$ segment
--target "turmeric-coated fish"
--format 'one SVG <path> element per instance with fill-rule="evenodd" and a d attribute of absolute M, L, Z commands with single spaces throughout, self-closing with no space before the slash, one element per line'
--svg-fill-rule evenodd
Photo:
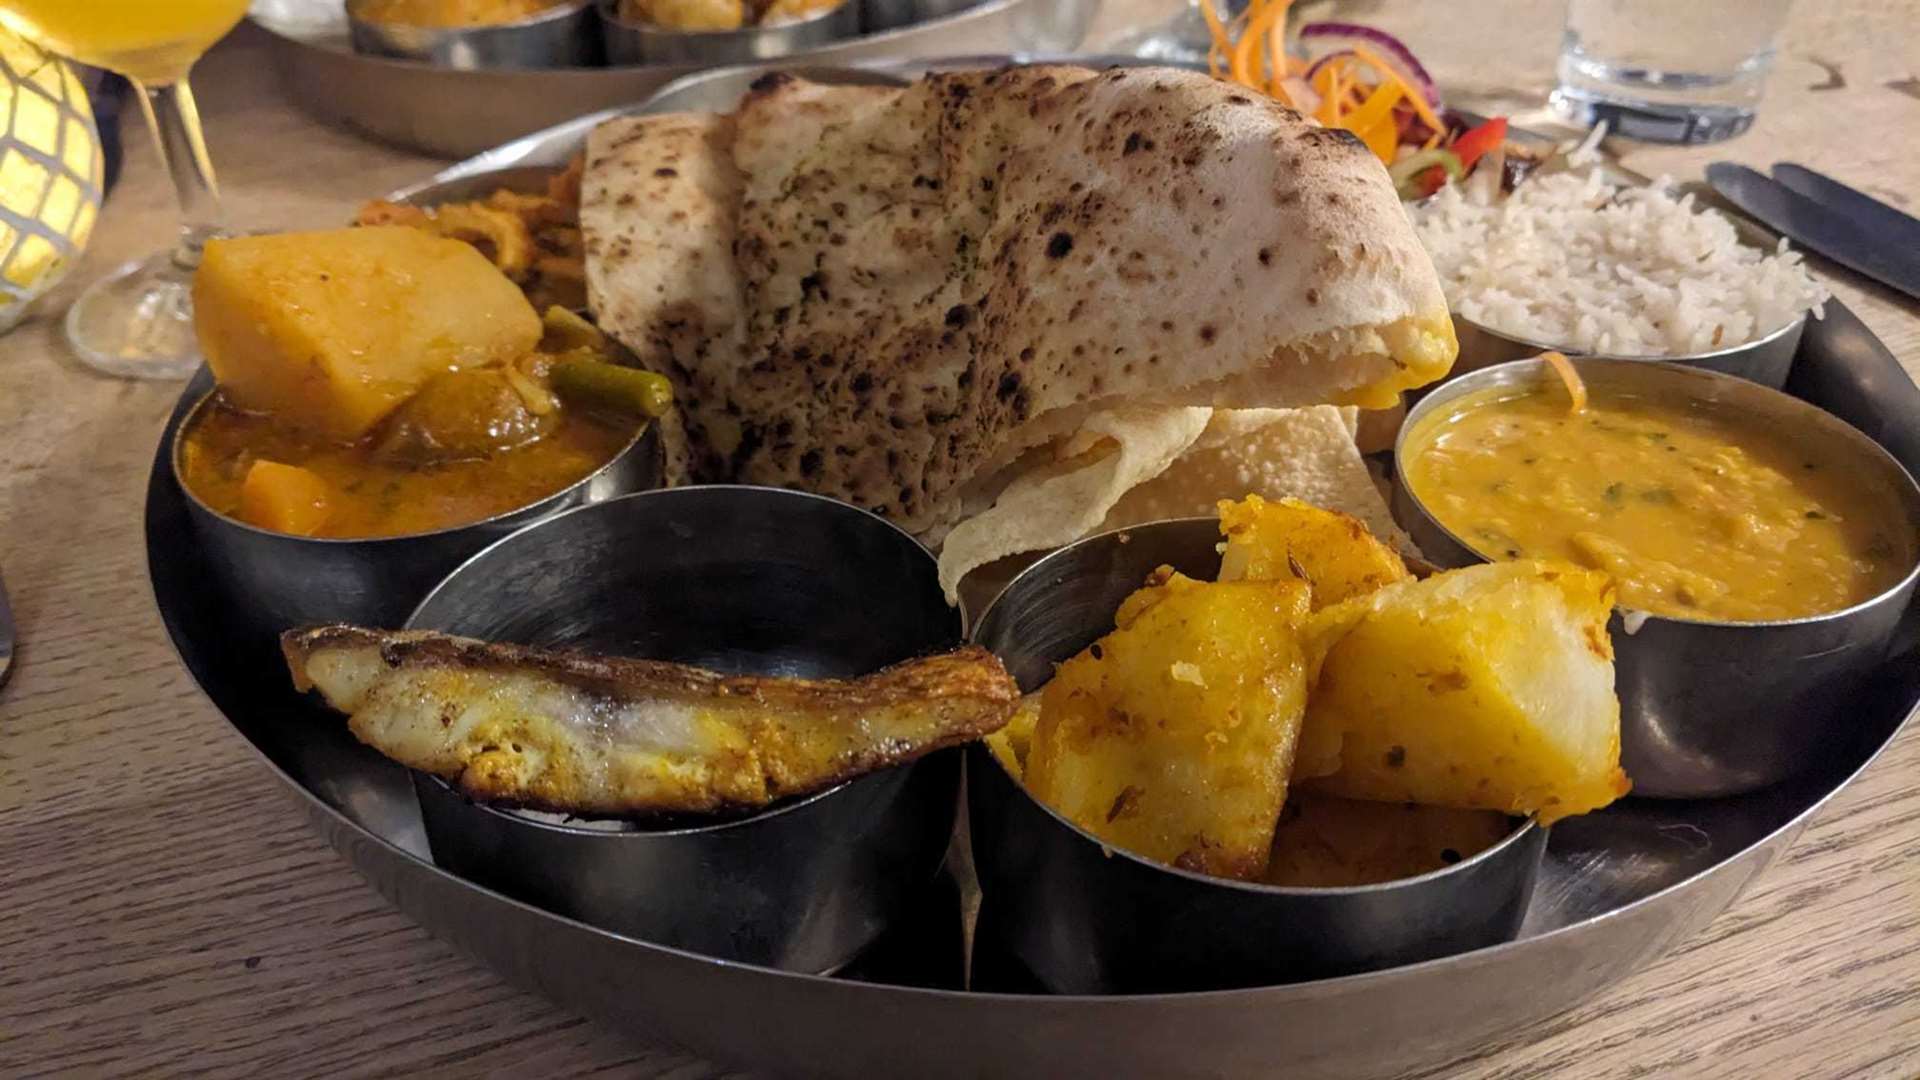
<path fill-rule="evenodd" d="M 755 808 L 991 733 L 1008 722 L 1019 690 L 996 657 L 978 646 L 908 661 L 853 681 L 727 676 L 685 665 L 493 644 L 431 632 L 388 632 L 336 625 L 287 632 L 281 643 L 297 688 L 318 689 L 331 706 L 347 714 L 353 735 L 401 764 L 442 777 L 472 797 L 521 807 L 573 814 L 620 815 Z"/>

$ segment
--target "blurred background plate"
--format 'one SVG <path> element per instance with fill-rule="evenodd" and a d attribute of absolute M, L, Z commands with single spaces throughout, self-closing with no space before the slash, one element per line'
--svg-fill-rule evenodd
<path fill-rule="evenodd" d="M 341 0 L 258 0 L 250 17 L 271 36 L 274 61 L 292 98 L 314 116 L 403 147 L 445 157 L 465 157 L 573 117 L 639 102 L 672 80 L 702 69 L 700 65 L 653 65 L 514 70 L 459 70 L 421 62 L 362 55 L 351 50 Z M 794 63 L 823 64 L 905 58 L 919 55 L 1062 53 L 1080 47 L 1101 0 L 984 0 L 914 25 L 862 35 L 790 57 Z"/>

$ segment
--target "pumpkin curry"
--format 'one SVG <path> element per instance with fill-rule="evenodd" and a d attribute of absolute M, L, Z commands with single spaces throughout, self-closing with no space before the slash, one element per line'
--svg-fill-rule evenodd
<path fill-rule="evenodd" d="M 1663 616 L 1718 621 L 1770 621 L 1826 614 L 1869 599 L 1898 584 L 1915 562 L 1915 543 L 1897 503 L 1837 447 L 1763 430 L 1762 422 L 1700 400 L 1670 401 L 1618 393 L 1601 395 L 1576 412 L 1555 389 L 1497 388 L 1468 396 L 1408 438 L 1402 458 L 1403 477 L 1437 520 L 1478 553 L 1493 559 L 1558 559 L 1605 571 L 1615 579 L 1621 606 Z"/>
<path fill-rule="evenodd" d="M 175 465 L 182 484 L 210 509 L 251 525 L 294 535 L 333 538 L 390 537 L 450 529 L 518 510 L 564 490 L 602 468 L 633 440 L 640 425 L 669 407 L 671 390 L 663 377 L 615 363 L 615 348 L 594 326 L 558 306 L 541 318 L 502 272 L 467 244 L 405 228 L 361 228 L 334 232 L 234 238 L 210 242 L 194 285 L 199 340 L 220 386 L 182 432 Z"/>

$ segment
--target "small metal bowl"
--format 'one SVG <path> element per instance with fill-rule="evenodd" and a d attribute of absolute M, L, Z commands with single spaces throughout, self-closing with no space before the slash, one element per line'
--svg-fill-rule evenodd
<path fill-rule="evenodd" d="M 568 0 L 516 22 L 478 26 L 430 27 L 384 22 L 359 17 L 366 0 L 346 0 L 350 41 L 355 51 L 365 54 L 415 60 L 460 70 L 561 68 L 598 66 L 602 61 L 598 21 L 592 11 L 592 0 Z"/>
<path fill-rule="evenodd" d="M 313 538 L 275 532 L 241 522 L 210 507 L 182 479 L 181 456 L 186 437 L 214 394 L 209 388 L 180 423 L 170 453 L 175 481 L 184 493 L 192 529 L 225 583 L 246 604 L 234 614 L 256 636 L 268 640 L 291 627 L 338 621 L 383 628 L 399 625 L 427 591 L 468 557 L 521 528 L 562 511 L 660 485 L 663 457 L 656 424 L 648 423 L 605 465 L 572 485 L 517 510 L 465 525 L 405 536 L 357 539 Z"/>
<path fill-rule="evenodd" d="M 1702 353 L 1668 356 L 1621 356 L 1612 358 L 1647 363 L 1668 362 L 1737 376 L 1777 390 L 1785 385 L 1809 316 L 1803 315 L 1754 341 Z M 1455 312 L 1453 319 L 1460 350 L 1453 371 L 1455 377 L 1502 363 L 1534 357 L 1546 351 L 1559 351 L 1569 356 L 1589 355 L 1565 346 L 1533 341 L 1491 329 Z"/>
<path fill-rule="evenodd" d="M 956 14 L 978 4 L 984 0 L 859 0 L 864 30 L 869 33 L 911 26 Z"/>
<path fill-rule="evenodd" d="M 1493 945 L 1512 938 L 1522 922 L 1548 833 L 1527 820 L 1493 847 L 1445 868 L 1420 876 L 1360 887 L 1306 888 L 1250 884 L 1189 873 L 1109 847 L 1029 795 L 986 749 L 968 750 L 968 795 L 973 856 L 984 900 L 976 933 L 983 947 L 1014 955 L 1047 987 L 1059 993 L 1147 993 L 1269 985 L 1374 970 Z M 1112 629 L 1115 609 L 1160 564 L 1206 580 L 1218 576 L 1218 522 L 1210 517 L 1156 523 L 1084 539 L 1043 558 L 1013 581 L 982 617 L 973 639 L 998 654 L 1026 692 L 1051 679 L 1055 667 Z"/>
<path fill-rule="evenodd" d="M 1616 653 L 1616 686 L 1622 709 L 1622 766 L 1632 780 L 1634 795 L 1676 798 L 1718 797 L 1752 791 L 1779 781 L 1818 756 L 1814 751 L 1846 717 L 1850 692 L 1884 660 L 1920 577 L 1918 564 L 1899 583 L 1869 601 L 1817 616 L 1766 622 L 1706 621 L 1632 613 L 1635 629 L 1628 631 L 1628 616 L 1616 609 L 1609 626 Z M 1741 409 L 1778 430 L 1823 441 L 1857 458 L 1860 469 L 1883 483 L 1920 536 L 1920 489 L 1904 468 L 1870 437 L 1811 404 L 1740 377 L 1674 364 L 1583 357 L 1574 363 L 1591 390 L 1602 395 L 1618 391 L 1704 400 Z M 1455 567 L 1488 561 L 1437 520 L 1405 480 L 1404 460 L 1421 448 L 1425 425 L 1467 394 L 1554 378 L 1543 361 L 1521 359 L 1452 379 L 1412 408 L 1395 446 L 1394 515 L 1434 564 Z"/>
<path fill-rule="evenodd" d="M 1649 362 L 1669 362 L 1730 374 L 1777 389 L 1785 384 L 1809 315 L 1804 314 L 1748 343 L 1692 354 L 1661 356 L 1619 356 L 1615 358 Z M 1460 351 L 1452 372 L 1455 377 L 1505 362 L 1533 357 L 1547 351 L 1559 351 L 1569 356 L 1593 355 L 1561 344 L 1533 341 L 1489 327 L 1455 312 L 1453 320 Z M 1704 183 L 1680 183 L 1674 193 L 1688 195 L 1726 215 L 1740 244 L 1770 254 L 1778 248 L 1780 237 L 1733 210 Z M 1603 180 L 1618 187 L 1648 187 L 1654 180 L 1608 159 L 1599 165 Z M 1509 138 L 1543 158 L 1553 154 L 1556 139 L 1518 128 L 1510 130 Z M 1461 117 L 1477 124 L 1487 118 L 1468 113 Z"/>
<path fill-rule="evenodd" d="M 594 505 L 533 526 L 476 555 L 426 597 L 407 625 L 486 639 L 684 662 L 728 673 L 849 678 L 960 644 L 961 617 L 945 603 L 933 557 L 907 534 L 865 511 L 821 497 L 776 489 L 720 486 L 665 489 Z M 575 819 L 498 809 L 471 801 L 434 778 L 415 777 L 425 829 L 435 862 L 463 877 L 554 912 L 645 940 L 730 960 L 816 973 L 834 971 L 874 941 L 932 881 L 949 845 L 958 807 L 960 757 L 948 750 L 741 818 L 656 823 Z"/>
<path fill-rule="evenodd" d="M 814 13 L 802 19 L 771 26 L 753 26 L 721 31 L 694 31 L 678 30 L 623 18 L 618 9 L 618 0 L 598 0 L 597 7 L 609 64 L 683 64 L 714 65 L 747 63 L 787 57 L 862 33 L 861 0 L 844 0 L 831 9 Z"/>

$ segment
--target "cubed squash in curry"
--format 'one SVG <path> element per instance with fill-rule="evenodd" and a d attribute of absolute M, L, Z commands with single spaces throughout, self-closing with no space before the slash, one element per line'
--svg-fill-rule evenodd
<path fill-rule="evenodd" d="M 373 227 L 218 239 L 208 244 L 193 288 L 196 324 L 203 352 L 229 400 L 240 408 L 273 414 L 280 423 L 343 441 L 357 439 L 435 374 L 509 360 L 533 348 L 543 333 L 540 319 L 519 289 L 472 246 L 405 227 Z"/>

